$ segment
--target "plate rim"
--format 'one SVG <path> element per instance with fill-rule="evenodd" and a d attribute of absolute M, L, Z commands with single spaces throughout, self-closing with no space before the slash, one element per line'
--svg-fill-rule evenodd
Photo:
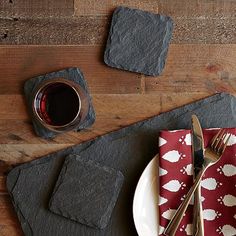
<path fill-rule="evenodd" d="M 142 173 L 139 178 L 138 182 L 136 186 L 133 199 L 132 208 L 132 212 L 134 224 L 137 232 L 139 236 L 143 236 L 144 235 L 140 235 L 140 231 L 138 229 L 137 221 L 135 219 L 135 212 L 134 214 L 135 208 L 135 200 L 137 197 L 137 191 L 142 179 L 145 173 L 148 168 L 149 167 L 150 167 L 152 163 L 155 163 L 155 160 L 158 158 L 159 154 L 156 154 L 149 162 L 144 169 Z M 159 227 L 159 223 L 158 222 L 157 227 Z M 159 231 L 158 229 L 157 232 Z"/>

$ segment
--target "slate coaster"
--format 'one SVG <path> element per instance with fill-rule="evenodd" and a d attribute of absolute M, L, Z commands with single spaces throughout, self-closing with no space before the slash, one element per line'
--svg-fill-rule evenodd
<path fill-rule="evenodd" d="M 89 93 L 88 87 L 85 79 L 84 78 L 82 71 L 78 68 L 68 68 L 63 70 L 62 70 L 35 77 L 30 79 L 26 81 L 24 87 L 24 91 L 28 108 L 28 109 L 30 113 L 31 117 L 33 117 L 32 105 L 33 99 L 33 95 L 35 91 L 42 82 L 48 80 L 56 78 L 62 78 L 73 81 L 74 82 L 80 85 L 84 90 L 88 97 L 89 101 L 89 110 L 88 114 L 83 123 L 81 123 L 77 128 L 76 126 L 75 131 L 79 131 L 83 129 L 87 128 L 93 124 L 95 120 L 95 112 L 92 103 L 92 99 Z M 45 127 L 40 123 L 34 119 L 32 119 L 33 124 L 35 132 L 37 135 L 43 138 L 51 138 L 55 137 L 58 133 L 48 129 Z"/>
<path fill-rule="evenodd" d="M 122 173 L 114 169 L 107 167 L 98 165 L 98 164 L 92 161 L 83 161 L 78 155 L 69 155 L 66 159 L 64 163 L 52 195 L 49 205 L 50 210 L 55 213 L 89 226 L 96 228 L 102 229 L 106 227 L 108 223 L 119 194 L 123 181 L 123 177 Z"/>
<path fill-rule="evenodd" d="M 134 72 L 138 72 L 147 75 L 155 76 L 160 75 L 164 67 L 168 49 L 172 34 L 173 28 L 173 21 L 170 17 L 158 14 L 151 13 L 140 10 L 123 7 L 119 7 L 114 11 L 113 15 L 108 38 L 104 56 L 105 63 L 109 66 Z"/>
<path fill-rule="evenodd" d="M 158 153 L 158 136 L 160 130 L 169 129 L 187 129 L 191 128 L 191 114 L 196 114 L 199 118 L 203 128 L 226 127 L 236 127 L 236 98 L 230 95 L 222 93 L 210 97 L 159 115 L 113 132 L 107 134 L 90 141 L 63 150 L 44 157 L 40 159 L 15 167 L 8 175 L 7 180 L 7 187 L 19 219 L 23 230 L 26 236 L 68 236 L 75 235 L 98 236 L 135 236 L 137 235 L 133 221 L 132 210 L 132 204 L 135 189 L 141 174 L 149 162 Z M 48 209 L 48 204 L 63 163 L 68 154 L 76 154 L 80 156 L 82 161 L 91 160 L 105 166 L 120 170 L 124 176 L 124 182 L 110 221 L 107 227 L 103 230 L 94 229 L 57 215 L 52 213 Z"/>

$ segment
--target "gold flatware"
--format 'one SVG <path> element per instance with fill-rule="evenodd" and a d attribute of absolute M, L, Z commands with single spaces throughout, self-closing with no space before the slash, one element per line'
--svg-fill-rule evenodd
<path fill-rule="evenodd" d="M 173 236 L 174 236 L 184 215 L 187 208 L 195 191 L 200 183 L 201 179 L 202 179 L 203 175 L 209 166 L 211 166 L 218 162 L 222 156 L 224 152 L 230 137 L 230 134 L 226 133 L 224 130 L 220 129 L 218 133 L 214 136 L 209 147 L 205 149 L 204 157 L 204 161 L 202 167 L 197 176 L 193 185 L 189 191 L 185 198 L 179 207 L 176 211 L 173 217 L 167 226 L 164 232 L 164 235 Z"/>
<path fill-rule="evenodd" d="M 202 130 L 200 122 L 197 116 L 196 115 L 192 115 L 192 131 L 191 135 L 192 139 L 192 153 L 194 169 L 194 180 L 202 168 L 202 165 L 204 161 L 204 154 L 205 150 L 204 145 L 204 139 Z M 194 194 L 194 198 L 193 217 L 193 236 L 204 236 L 204 224 L 202 211 L 201 192 L 201 185 L 199 184 Z"/>

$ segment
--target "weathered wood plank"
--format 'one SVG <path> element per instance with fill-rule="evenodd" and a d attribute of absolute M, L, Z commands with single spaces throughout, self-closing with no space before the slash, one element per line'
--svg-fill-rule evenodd
<path fill-rule="evenodd" d="M 31 160 L 41 156 L 81 142 L 120 128 L 155 115 L 172 109 L 210 95 L 209 93 L 202 93 L 198 93 L 182 94 L 176 94 L 172 93 L 168 95 L 153 94 L 121 95 L 99 95 L 93 96 L 97 116 L 96 123 L 89 130 L 78 133 L 74 132 L 71 132 L 57 136 L 54 140 L 48 140 L 40 139 L 34 135 L 31 124 L 17 118 L 17 114 L 14 114 L 16 118 L 14 121 L 11 117 L 5 117 L 7 120 L 0 120 L 0 155 L 2 160 L 9 165 L 23 162 Z"/>
<path fill-rule="evenodd" d="M 192 43 L 207 44 L 219 44 L 236 43 L 236 18 L 189 18 L 176 17 L 174 20 L 174 30 L 173 34 L 172 43 L 179 43 L 183 44 L 188 43 L 188 44 Z"/>
<path fill-rule="evenodd" d="M 15 221 L 15 213 L 13 212 L 12 205 L 10 200 L 10 196 L 6 194 L 4 195 L 0 195 L 0 225 L 12 225 L 16 224 Z"/>
<path fill-rule="evenodd" d="M 183 94 L 183 97 L 177 93 L 169 91 L 165 95 L 157 94 L 153 93 L 132 95 L 124 94 L 123 95 L 107 94 L 93 95 L 93 104 L 97 114 L 97 121 L 101 121 L 104 119 L 124 119 L 137 118 L 137 120 L 146 118 L 146 117 L 154 115 L 160 112 L 161 100 L 162 99 L 168 100 L 167 99 L 172 96 L 174 97 L 179 96 L 184 100 L 187 95 Z M 3 122 L 6 120 L 15 122 L 18 120 L 25 124 L 25 127 L 29 125 L 31 126 L 29 115 L 26 111 L 25 105 L 23 101 L 23 95 L 0 95 L 0 101 L 7 101 L 5 103 L 6 105 L 2 105 L 3 102 L 0 102 L 0 121 Z M 191 97 L 197 98 L 203 97 L 212 93 L 212 91 L 196 91 L 189 93 L 191 101 Z M 10 135 L 9 138 L 12 138 L 12 141 L 17 141 L 17 143 L 25 143 L 23 136 L 22 138 L 15 136 L 15 137 Z M 173 108 L 173 103 L 168 103 L 164 105 L 166 110 Z M 16 108 L 14 112 L 12 112 L 12 106 Z M 127 113 L 127 110 L 131 110 L 132 112 Z M 15 104 L 13 105 L 8 105 L 9 104 Z M 186 98 L 186 102 L 188 101 Z"/>
<path fill-rule="evenodd" d="M 190 0 L 192 1 L 186 0 L 159 0 L 158 5 L 159 13 L 169 15 L 173 17 L 181 17 L 185 18 L 190 17 L 205 17 L 209 18 L 211 17 L 215 18 L 224 17 L 235 17 L 236 15 L 236 4 L 234 0 L 220 0 L 208 1 Z"/>
<path fill-rule="evenodd" d="M 17 95 L 0 95 L 0 117 L 1 121 L 3 119 L 26 119 L 28 118 L 28 114 L 27 114 L 25 101 L 23 96 Z"/>
<path fill-rule="evenodd" d="M 116 7 L 121 6 L 131 7 L 134 8 L 148 11 L 156 13 L 158 12 L 158 1 L 154 0 L 150 1 L 150 0 L 139 1 L 141 0 L 104 0 L 102 4 L 101 5 L 101 1 L 97 0 L 75 0 L 75 15 L 79 16 L 84 15 L 109 15 Z"/>
<path fill-rule="evenodd" d="M 0 58 L 5 58 L 0 61 L 0 67 L 1 71 L 0 78 L 1 83 L 0 90 L 0 94 L 17 94 L 22 93 L 23 83 L 30 78 L 42 74 L 70 67 L 79 67 L 83 72 L 88 84 L 91 93 L 110 93 L 114 94 L 121 93 L 140 93 L 140 75 L 136 73 L 132 73 L 110 68 L 103 61 L 103 46 L 19 46 L 0 46 Z"/>
<path fill-rule="evenodd" d="M 11 226 L 18 225 L 14 222 L 17 220 L 14 212 L 12 211 L 14 210 L 9 211 L 7 207 L 8 205 L 9 207 L 11 203 L 9 202 L 10 203 L 6 202 L 8 203 L 4 202 L 6 203 L 1 203 L 4 204 L 3 208 L 0 208 L 0 233 L 1 233 L 1 225 L 2 226 L 13 225 Z M 2 197 L 3 196 L 0 196 L 0 200 Z M 1 234 L 0 235 L 2 236 L 2 234 Z"/>
<path fill-rule="evenodd" d="M 236 15 L 235 0 L 218 0 L 214 1 L 182 0 L 160 0 L 158 1 L 154 0 L 150 1 L 146 0 L 144 1 L 134 0 L 136 1 L 128 0 L 112 0 L 114 1 L 106 0 L 101 5 L 99 0 L 88 0 L 90 1 L 82 0 L 75 0 L 75 14 L 80 16 L 83 15 L 106 15 L 110 13 L 118 6 L 122 5 L 135 8 L 149 11 L 159 13 L 165 14 L 173 16 L 197 17 L 201 16 L 214 17 L 231 16 L 235 17 Z"/>
<path fill-rule="evenodd" d="M 68 18 L 30 18 L 8 19 L 0 19 L 1 30 L 0 31 L 0 44 L 30 44 L 51 45 L 64 44 L 68 45 L 73 44 L 78 44 L 82 45 L 87 44 L 103 44 L 105 40 L 107 34 L 108 24 L 109 23 L 106 17 L 96 17 L 92 16 L 90 17 Z"/>
<path fill-rule="evenodd" d="M 1 172 L 0 175 L 0 196 L 4 193 L 8 192 L 6 190 L 6 177 L 1 175 Z"/>
<path fill-rule="evenodd" d="M 13 164 L 13 165 L 22 163 L 36 159 L 41 156 L 45 154 L 52 153 L 58 150 L 61 150 L 69 146 L 71 146 L 75 143 L 71 144 L 1 144 L 0 152 L 1 154 L 1 158 L 9 164 Z"/>
<path fill-rule="evenodd" d="M 15 17 L 13 18 L 22 17 L 50 17 L 61 16 L 59 17 L 66 16 L 72 16 L 74 13 L 74 1 L 72 0 L 39 0 L 41 1 L 35 0 L 0 0 L 0 16 L 3 17 Z"/>
<path fill-rule="evenodd" d="M 3 236 L 22 236 L 24 235 L 22 231 L 18 220 L 15 212 L 14 211 L 9 195 L 1 195 L 0 193 L 0 235 Z"/>
<path fill-rule="evenodd" d="M 7 208 L 7 207 L 10 203 L 10 196 L 8 195 L 1 195 L 0 198 L 0 209 L 4 209 Z"/>
<path fill-rule="evenodd" d="M 4 161 L 0 159 L 0 176 L 5 176 L 8 172 L 11 168 L 12 170 L 12 166 L 9 164 L 8 164 Z M 0 185 L 3 186 L 3 183 L 1 178 L 1 184 Z M 4 187 L 0 187 L 2 190 L 3 188 Z"/>
<path fill-rule="evenodd" d="M 235 61 L 236 45 L 176 45 L 178 44 L 170 46 L 167 62 L 163 74 L 158 77 L 145 77 L 145 91 L 148 93 L 159 92 L 163 93 L 174 92 L 184 93 L 195 92 L 211 92 L 213 93 L 223 91 L 227 91 L 231 93 L 236 93 L 236 68 Z"/>
<path fill-rule="evenodd" d="M 101 48 L 97 47 L 84 47 L 80 46 L 64 47 L 32 47 L 25 47 L 1 47 L 0 54 L 4 60 L 0 60 L 1 75 L 0 76 L 1 81 L 0 94 L 17 94 L 22 93 L 23 82 L 30 77 L 40 74 L 70 66 L 77 66 L 82 69 L 88 82 L 91 93 L 107 93 L 141 93 L 141 82 L 138 74 L 121 71 L 107 67 L 102 61 Z M 171 44 L 166 65 L 163 75 L 156 78 L 147 77 L 145 85 L 146 92 L 157 91 L 174 92 L 203 91 L 221 91 L 226 89 L 232 93 L 235 88 L 235 73 L 234 56 L 236 52 L 236 45 L 183 45 Z M 12 61 L 14 64 L 14 71 L 12 68 Z M 12 107 L 11 113 L 16 111 Z M 1 106 L 6 106 L 4 101 Z"/>
<path fill-rule="evenodd" d="M 102 45 L 106 43 L 110 20 L 111 19 L 103 16 L 100 17 L 88 16 L 87 17 L 71 18 L 67 19 L 63 18 L 57 19 L 52 18 L 48 19 L 20 19 L 16 20 L 12 19 L 0 19 L 1 28 L 0 29 L 0 44 L 4 45 L 9 44 L 15 44 L 22 45 L 20 44 L 43 45 L 89 45 Z M 232 43 L 236 43 L 236 18 L 189 18 L 175 17 L 174 20 L 175 26 L 172 41 L 172 43 L 225 43 L 223 44 Z"/>
<path fill-rule="evenodd" d="M 3 236 L 24 236 L 23 232 L 22 232 L 20 224 L 16 225 L 1 225 L 1 222 L 0 224 L 0 235 Z M 19 219 L 15 218 L 15 222 L 16 221 Z"/>
<path fill-rule="evenodd" d="M 196 0 L 188 1 L 190 0 L 181 0 L 177 1 L 173 0 L 161 0 L 157 1 L 155 0 L 151 1 L 147 0 L 143 1 L 137 0 L 134 1 L 130 0 L 104 0 L 102 4 L 100 0 L 73 0 L 62 0 L 43 0 L 39 1 L 35 0 L 17 0 L 19 1 L 11 0 L 1 0 L 0 9 L 0 15 L 3 17 L 50 17 L 55 16 L 59 17 L 66 16 L 72 16 L 75 8 L 75 15 L 79 16 L 94 15 L 92 16 L 101 15 L 109 15 L 116 7 L 120 5 L 154 12 L 158 12 L 173 16 L 197 17 L 201 16 L 214 17 L 236 16 L 235 0 L 198 1 Z"/>

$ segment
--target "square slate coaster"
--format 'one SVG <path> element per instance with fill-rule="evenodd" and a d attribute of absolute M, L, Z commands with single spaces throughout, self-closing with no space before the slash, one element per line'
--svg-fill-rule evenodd
<path fill-rule="evenodd" d="M 114 11 L 113 15 L 108 38 L 104 56 L 105 63 L 109 66 L 134 72 L 138 72 L 147 75 L 155 76 L 160 75 L 164 67 L 168 49 L 172 34 L 173 26 L 173 22 L 171 18 L 167 16 L 147 12 L 140 10 L 123 7 L 119 7 Z"/>
<path fill-rule="evenodd" d="M 31 116 L 32 117 L 33 117 L 32 105 L 31 105 L 33 101 L 33 95 L 35 91 L 41 83 L 47 80 L 53 79 L 56 78 L 62 78 L 73 81 L 74 82 L 80 85 L 84 90 L 88 97 L 89 101 L 89 109 L 88 114 L 83 123 L 76 127 L 74 131 L 79 131 L 86 128 L 90 127 L 94 122 L 96 117 L 94 109 L 92 103 L 92 99 L 89 93 L 88 87 L 85 79 L 84 78 L 82 71 L 78 68 L 68 68 L 66 69 L 49 73 L 47 74 L 38 76 L 30 79 L 25 82 L 24 87 L 24 91 L 26 99 L 28 109 Z M 55 137 L 58 133 L 48 129 L 36 120 L 32 118 L 33 126 L 36 134 L 41 137 L 44 138 L 51 138 Z"/>
<path fill-rule="evenodd" d="M 158 153 L 158 141 L 159 131 L 165 129 L 171 130 L 180 129 L 187 129 L 191 128 L 191 114 L 196 114 L 199 118 L 203 128 L 226 127 L 236 127 L 236 98 L 228 94 L 222 93 L 198 101 L 156 116 L 102 136 L 95 139 L 57 152 L 27 163 L 18 166 L 11 170 L 7 177 L 7 187 L 23 230 L 26 236 L 70 236 L 75 235 L 98 236 L 138 236 L 133 222 L 132 209 L 132 205 L 135 189 L 142 172 L 150 161 Z M 105 166 L 119 170 L 123 173 L 125 179 L 120 193 L 109 223 L 105 229 L 101 230 L 95 229 L 60 216 L 51 212 L 48 208 L 49 201 L 63 164 L 65 157 L 71 154 L 75 154 L 80 156 L 82 160 L 86 161 L 91 160 L 102 166 Z"/>
<path fill-rule="evenodd" d="M 49 205 L 50 210 L 55 213 L 89 226 L 96 228 L 102 229 L 106 227 L 108 223 L 119 194 L 123 181 L 123 177 L 122 173 L 112 168 L 101 166 L 91 160 L 87 161 L 83 161 L 78 155 L 69 155 L 66 159 L 64 163 L 52 195 Z"/>

